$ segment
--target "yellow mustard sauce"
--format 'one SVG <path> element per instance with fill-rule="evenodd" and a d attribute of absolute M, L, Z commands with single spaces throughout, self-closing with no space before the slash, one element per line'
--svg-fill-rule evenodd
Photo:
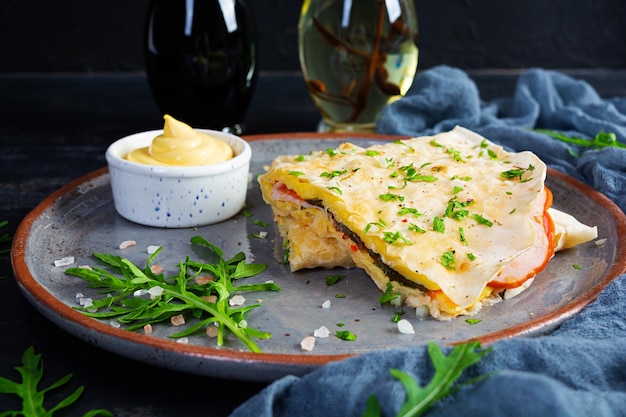
<path fill-rule="evenodd" d="M 164 118 L 165 122 L 162 134 L 155 137 L 150 146 L 133 150 L 127 154 L 126 159 L 133 162 L 151 165 L 192 166 L 198 166 L 219 163 L 233 158 L 233 150 L 228 144 L 205 133 L 196 131 L 188 125 L 166 114 Z"/>

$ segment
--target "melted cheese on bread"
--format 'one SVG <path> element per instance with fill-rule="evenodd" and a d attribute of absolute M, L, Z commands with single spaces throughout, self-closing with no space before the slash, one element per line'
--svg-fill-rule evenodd
<path fill-rule="evenodd" d="M 382 291 L 389 281 L 405 289 L 405 298 L 410 300 L 450 302 L 455 306 L 449 315 L 467 314 L 478 309 L 477 303 L 492 295 L 488 283 L 513 260 L 535 245 L 537 231 L 531 216 L 544 185 L 547 169 L 544 163 L 531 152 L 510 153 L 468 129 L 458 127 L 451 131 L 429 137 L 415 138 L 363 148 L 346 142 L 335 149 L 316 152 L 305 156 L 282 156 L 275 159 L 267 172 L 258 178 L 265 201 L 271 205 L 282 237 L 290 247 L 291 270 L 314 267 L 357 266 L 365 269 Z"/>

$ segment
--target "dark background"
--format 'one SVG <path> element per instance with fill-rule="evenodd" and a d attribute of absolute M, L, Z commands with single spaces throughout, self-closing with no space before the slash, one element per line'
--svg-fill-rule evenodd
<path fill-rule="evenodd" d="M 532 67 L 564 69 L 602 68 L 607 69 L 625 69 L 626 62 L 626 0 L 435 0 L 415 0 L 420 27 L 420 70 L 444 63 L 466 69 L 516 69 Z M 149 0 L 0 0 L 0 73 L 61 73 L 142 72 L 144 67 L 142 51 L 144 16 Z M 257 24 L 261 72 L 299 71 L 297 44 L 297 25 L 301 0 L 248 0 Z"/>

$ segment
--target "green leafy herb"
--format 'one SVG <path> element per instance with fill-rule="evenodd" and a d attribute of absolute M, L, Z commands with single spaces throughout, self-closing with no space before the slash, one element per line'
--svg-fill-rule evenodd
<path fill-rule="evenodd" d="M 127 259 L 116 256 L 98 253 L 94 254 L 96 258 L 118 272 L 117 276 L 102 268 L 68 268 L 65 273 L 85 279 L 91 288 L 95 288 L 108 295 L 99 300 L 94 300 L 92 306 L 76 308 L 88 316 L 101 319 L 114 318 L 126 325 L 128 330 L 136 330 L 148 324 L 164 322 L 177 315 L 187 314 L 196 318 L 197 322 L 169 337 L 178 338 L 188 336 L 214 324 L 218 327 L 217 342 L 218 346 L 223 346 L 225 333 L 229 331 L 234 335 L 252 352 L 261 352 L 252 338 L 270 338 L 271 334 L 248 327 L 244 315 L 259 306 L 258 304 L 230 307 L 229 300 L 234 293 L 257 291 L 280 291 L 279 287 L 273 283 L 247 284 L 236 285 L 239 280 L 257 275 L 266 269 L 267 265 L 263 264 L 246 263 L 244 253 L 240 252 L 230 259 L 224 259 L 222 250 L 200 236 L 193 236 L 190 243 L 208 248 L 219 260 L 215 263 L 204 263 L 187 259 L 179 263 L 179 273 L 172 277 L 167 278 L 162 274 L 153 273 L 150 266 L 161 248 L 150 255 L 143 270 Z M 198 284 L 194 278 L 207 275 L 212 276 L 211 280 Z M 214 297 L 215 301 L 208 301 L 208 297 Z"/>
<path fill-rule="evenodd" d="M 337 337 L 343 340 L 350 341 L 354 341 L 358 338 L 350 331 L 348 330 L 345 330 L 341 331 L 337 331 L 336 333 Z"/>
<path fill-rule="evenodd" d="M 404 201 L 404 196 L 402 196 L 397 194 L 389 193 L 385 193 L 387 194 L 383 194 L 379 195 L 379 198 L 384 201 L 386 202 L 389 201 Z"/>
<path fill-rule="evenodd" d="M 337 274 L 333 275 L 327 275 L 325 278 L 326 285 L 329 286 L 335 285 L 337 283 L 342 279 L 345 278 L 345 275 Z"/>
<path fill-rule="evenodd" d="M 430 382 L 424 387 L 419 386 L 418 382 L 410 375 L 397 369 L 391 369 L 390 374 L 401 382 L 406 392 L 407 398 L 406 402 L 396 415 L 396 417 L 417 417 L 422 415 L 437 401 L 449 395 L 459 388 L 453 384 L 462 375 L 463 371 L 479 361 L 483 357 L 490 352 L 493 348 L 482 349 L 479 341 L 472 341 L 456 345 L 447 356 L 442 351 L 434 342 L 429 342 L 427 347 L 429 356 L 435 370 L 434 374 Z M 368 398 L 365 412 L 363 417 L 381 417 L 380 405 L 376 397 L 373 395 Z M 482 379 L 487 376 L 477 378 Z"/>
<path fill-rule="evenodd" d="M 289 170 L 288 175 L 299 176 L 305 175 L 304 172 L 298 171 L 290 171 Z"/>
<path fill-rule="evenodd" d="M 22 400 L 22 410 L 7 410 L 0 412 L 0 416 L 52 417 L 54 413 L 67 407 L 75 403 L 82 394 L 84 390 L 84 386 L 79 387 L 71 394 L 49 409 L 45 408 L 44 400 L 45 395 L 51 391 L 61 387 L 69 382 L 72 377 L 72 373 L 67 375 L 58 380 L 48 387 L 41 390 L 39 390 L 38 386 L 42 379 L 43 373 L 43 361 L 40 354 L 35 354 L 33 347 L 29 347 L 24 353 L 22 357 L 22 365 L 15 368 L 20 374 L 22 378 L 22 383 L 15 382 L 5 378 L 0 377 L 0 393 L 18 395 Z M 84 414 L 84 417 L 105 416 L 113 416 L 112 412 L 102 409 L 98 409 Z"/>
<path fill-rule="evenodd" d="M 445 232 L 445 224 L 443 219 L 437 216 L 435 216 L 433 220 L 433 230 L 438 232 L 443 233 Z"/>
<path fill-rule="evenodd" d="M 331 187 L 328 187 L 329 191 L 330 190 L 336 191 L 339 195 L 342 195 L 343 194 L 341 189 L 339 187 L 335 186 Z"/>
<path fill-rule="evenodd" d="M 331 172 L 322 172 L 320 175 L 320 177 L 327 178 L 332 178 L 343 175 L 344 174 L 348 171 L 346 170 L 335 170 Z"/>
<path fill-rule="evenodd" d="M 480 224 L 490 227 L 492 227 L 494 223 L 489 220 L 478 214 L 472 214 L 472 216 L 471 216 L 474 220 Z"/>
<path fill-rule="evenodd" d="M 391 303 L 394 301 L 399 299 L 401 295 L 397 292 L 393 291 L 392 283 L 388 282 L 385 290 L 379 297 L 379 303 L 382 305 L 387 303 Z"/>
<path fill-rule="evenodd" d="M 423 213 L 420 213 L 417 209 L 408 207 L 402 207 L 398 212 L 397 214 L 400 215 L 406 215 L 410 214 L 414 216 L 414 217 L 418 217 L 423 215 Z"/>
<path fill-rule="evenodd" d="M 383 240 L 388 243 L 393 244 L 399 243 L 403 243 L 407 245 L 412 245 L 413 243 L 399 232 L 383 232 Z"/>
<path fill-rule="evenodd" d="M 572 265 L 574 269 L 578 270 L 582 270 L 582 267 L 581 266 L 577 264 L 574 264 Z"/>
<path fill-rule="evenodd" d="M 483 321 L 482 320 L 473 318 L 468 318 L 464 321 L 467 323 L 471 325 L 474 325 L 479 323 Z"/>
<path fill-rule="evenodd" d="M 530 178 L 523 180 L 522 178 L 525 173 L 534 171 L 535 167 L 531 164 L 526 168 L 521 168 L 519 167 L 502 172 L 501 175 L 502 178 L 511 179 L 517 178 L 521 181 L 528 181 Z"/>
<path fill-rule="evenodd" d="M 253 220 L 252 224 L 253 223 L 255 225 L 266 228 L 268 227 L 268 223 L 260 220 Z"/>
<path fill-rule="evenodd" d="M 420 233 L 426 233 L 426 230 L 423 229 L 417 225 L 413 223 L 409 223 L 408 230 Z"/>
<path fill-rule="evenodd" d="M 368 149 L 365 151 L 365 155 L 371 157 L 373 157 L 379 155 L 379 152 L 375 150 Z"/>
<path fill-rule="evenodd" d="M 606 133 L 602 131 L 597 134 L 594 138 L 590 139 L 573 136 L 569 136 L 553 130 L 547 129 L 535 129 L 536 132 L 542 133 L 560 141 L 596 150 L 608 147 L 626 148 L 626 145 L 618 141 L 615 133 Z M 570 153 L 574 156 L 581 156 L 579 155 L 575 155 L 570 149 Z"/>
<path fill-rule="evenodd" d="M 386 222 L 382 219 L 379 219 L 378 222 L 372 222 L 367 224 L 363 232 L 365 234 L 367 234 L 369 230 L 370 230 L 372 226 L 377 226 L 381 228 L 383 228 L 387 226 Z"/>
<path fill-rule="evenodd" d="M 454 256 L 455 252 L 453 251 L 447 251 L 441 256 L 440 260 L 443 266 L 448 269 L 455 269 L 455 260 Z"/>

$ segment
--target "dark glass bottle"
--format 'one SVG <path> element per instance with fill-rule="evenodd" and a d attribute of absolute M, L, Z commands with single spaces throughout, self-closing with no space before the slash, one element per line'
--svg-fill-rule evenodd
<path fill-rule="evenodd" d="M 149 5 L 145 30 L 144 51 L 147 78 L 156 103 L 163 114 L 168 114 L 194 127 L 229 131 L 236 134 L 242 133 L 242 126 L 255 86 L 258 74 L 257 59 L 256 34 L 253 19 L 245 3 L 240 0 L 152 0 Z"/>

